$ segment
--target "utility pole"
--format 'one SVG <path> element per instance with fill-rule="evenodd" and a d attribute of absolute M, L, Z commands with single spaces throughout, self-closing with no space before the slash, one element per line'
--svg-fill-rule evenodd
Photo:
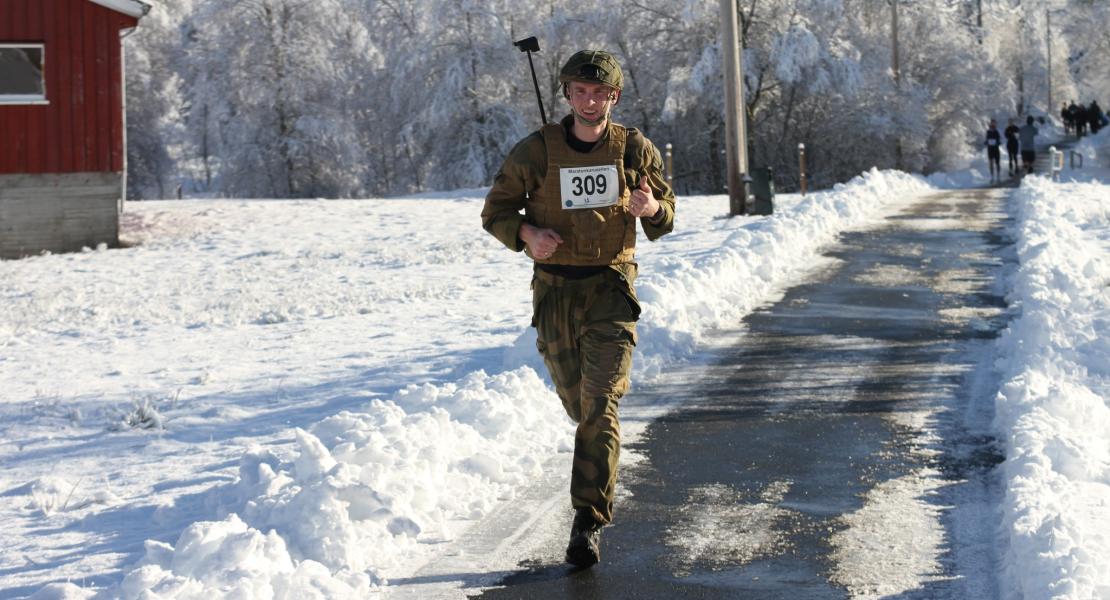
<path fill-rule="evenodd" d="M 1019 29 L 1017 37 L 1019 44 L 1019 49 L 1017 71 L 1017 85 L 1019 94 L 1018 109 L 1018 115 L 1023 117 L 1026 107 L 1024 73 L 1024 64 L 1026 57 L 1026 13 L 1021 1 L 1019 0 Z"/>
<path fill-rule="evenodd" d="M 1051 14 L 1048 8 L 1045 9 L 1046 23 L 1047 64 L 1047 97 L 1048 105 L 1046 111 L 1047 115 L 1052 115 L 1054 111 L 1054 107 L 1052 95 L 1052 87 L 1053 83 L 1052 76 L 1052 49 L 1051 26 Z"/>
<path fill-rule="evenodd" d="M 982 0 L 977 0 L 977 39 L 979 44 L 982 45 L 983 41 L 983 29 Z"/>
<path fill-rule="evenodd" d="M 900 71 L 898 26 L 899 28 L 898 15 L 898 0 L 890 0 L 892 11 L 892 72 L 897 88 L 900 89 Z"/>
<path fill-rule="evenodd" d="M 892 11 L 892 70 L 896 88 L 896 93 L 900 98 L 901 86 L 899 51 L 898 28 L 898 4 L 899 0 L 890 0 Z M 900 132 L 896 132 L 895 147 L 895 168 L 901 171 L 903 163 L 903 153 Z"/>
<path fill-rule="evenodd" d="M 736 0 L 720 0 L 720 15 L 722 35 L 722 64 L 725 82 L 726 150 L 728 189 L 731 215 L 740 215 L 746 212 L 747 189 L 745 183 L 748 171 L 748 165 L 746 131 L 746 108 L 743 88 L 742 57 Z"/>

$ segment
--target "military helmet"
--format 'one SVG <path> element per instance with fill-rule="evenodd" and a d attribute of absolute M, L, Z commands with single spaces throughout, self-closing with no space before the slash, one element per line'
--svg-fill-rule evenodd
<path fill-rule="evenodd" d="M 570 81 L 578 81 L 604 84 L 619 90 L 623 88 L 623 75 L 619 63 L 609 52 L 598 50 L 582 50 L 571 56 L 560 71 L 559 81 L 564 84 Z"/>

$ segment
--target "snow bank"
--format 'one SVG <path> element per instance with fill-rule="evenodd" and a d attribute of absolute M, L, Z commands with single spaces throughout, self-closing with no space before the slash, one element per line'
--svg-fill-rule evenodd
<path fill-rule="evenodd" d="M 1043 177 L 1027 177 L 1015 195 L 1016 219 L 1014 226 L 1020 266 L 1013 278 L 1010 301 L 1021 313 L 999 340 L 1002 387 L 996 401 L 995 428 L 1006 442 L 1006 461 L 1003 466 L 1006 490 L 1003 506 L 1003 533 L 1010 540 L 1004 554 L 1003 592 L 1009 598 L 1110 598 L 1110 531 L 1106 519 L 1110 506 L 1110 408 L 1107 404 L 1110 364 L 1110 230 L 1105 219 L 1110 205 L 1110 188 L 1097 184 L 1055 184 Z"/>
<path fill-rule="evenodd" d="M 120 589 L 123 598 L 139 598 L 147 590 L 162 598 L 198 598 L 234 592 L 240 598 L 360 597 L 388 580 L 387 574 L 428 555 L 430 543 L 450 539 L 541 474 L 542 461 L 570 449 L 574 431 L 550 388 L 529 364 L 537 364 L 531 329 L 505 352 L 508 370 L 494 376 L 478 370 L 454 382 L 405 387 L 388 400 L 374 400 L 362 410 L 341 412 L 296 433 L 296 452 L 285 461 L 266 448 L 255 448 L 241 458 L 238 481 L 218 493 L 225 520 L 196 523 L 186 529 L 174 546 L 149 541 L 143 563 L 128 574 Z M 642 254 L 643 276 L 637 285 L 644 308 L 638 361 L 640 374 L 650 375 L 672 360 L 692 358 L 706 330 L 735 322 L 810 268 L 817 248 L 833 240 L 840 231 L 880 218 L 891 203 L 931 189 L 921 178 L 900 173 L 871 171 L 849 183 L 790 204 L 769 218 L 715 220 L 724 243 L 686 253 L 660 245 Z"/>
<path fill-rule="evenodd" d="M 1072 170 L 1070 156 L 1065 165 L 1065 169 L 1062 173 L 1064 180 L 1071 179 L 1092 181 L 1097 179 L 1105 182 L 1110 174 L 1110 128 L 1104 128 L 1096 135 L 1088 135 L 1083 137 L 1072 150 L 1082 156 L 1082 168 Z"/>
<path fill-rule="evenodd" d="M 122 587 L 122 597 L 139 599 L 147 589 L 164 598 L 198 598 L 231 588 L 242 598 L 364 597 L 371 586 L 386 583 L 381 573 L 407 556 L 424 551 L 420 543 L 441 541 L 457 534 L 458 523 L 486 515 L 498 502 L 513 498 L 514 490 L 540 474 L 541 460 L 565 448 L 574 433 L 554 395 L 530 368 L 490 376 L 476 371 L 454 384 L 409 386 L 387 401 L 374 400 L 361 412 L 341 412 L 314 425 L 309 431 L 295 430 L 297 454 L 284 462 L 266 448 L 254 448 L 241 458 L 238 482 L 221 492 L 220 502 L 229 514 L 224 521 L 198 523 L 186 529 L 174 547 L 149 541 L 143 565 L 128 575 Z"/>

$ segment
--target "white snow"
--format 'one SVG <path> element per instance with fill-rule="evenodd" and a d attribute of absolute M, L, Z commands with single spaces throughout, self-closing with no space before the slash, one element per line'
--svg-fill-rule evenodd
<path fill-rule="evenodd" d="M 908 593 L 922 586 L 923 582 L 942 578 L 942 569 L 939 560 L 943 550 L 944 532 L 939 523 L 940 508 L 930 503 L 929 498 L 939 474 L 931 469 L 924 469 L 913 475 L 882 482 L 867 493 L 864 508 L 843 517 L 848 528 L 832 535 L 834 565 L 831 579 L 846 588 L 852 598 L 875 598 L 890 597 Z M 893 511 L 899 515 L 898 523 L 891 525 L 889 516 Z M 922 565 L 921 555 L 935 558 Z M 867 574 L 864 581 L 857 580 L 860 574 Z"/>
<path fill-rule="evenodd" d="M 666 544 L 677 551 L 667 557 L 673 571 L 678 577 L 690 577 L 695 565 L 710 564 L 710 572 L 735 564 L 743 564 L 764 556 L 771 556 L 782 551 L 786 544 L 781 525 L 791 517 L 790 511 L 781 505 L 791 486 L 789 481 L 775 481 L 759 492 L 759 502 L 750 503 L 742 492 L 723 484 L 717 484 L 691 489 L 686 505 L 680 509 L 675 529 L 666 531 Z"/>
<path fill-rule="evenodd" d="M 1003 466 L 1007 488 L 1002 508 L 1006 537 L 1003 580 L 1008 597 L 1041 598 L 1110 598 L 1110 529 L 1106 523 L 1110 508 L 1110 343 L 1110 228 L 1110 188 L 1100 183 L 1054 183 L 1044 176 L 1027 179 L 1016 195 L 1015 233 L 1021 267 L 1012 278 L 1010 302 L 1021 311 L 999 342 L 1002 387 L 996 402 L 996 429 L 1004 435 L 1007 459 Z"/>
<path fill-rule="evenodd" d="M 545 460 L 569 452 L 573 428 L 547 383 L 528 326 L 530 264 L 480 230 L 481 189 L 431 197 L 350 201 L 189 201 L 128 204 L 124 231 L 135 247 L 0 262 L 0 517 L 7 527 L 0 551 L 0 597 L 85 598 L 364 598 L 434 559 L 439 548 L 544 475 Z M 1110 563 L 1110 527 L 1106 523 L 1110 419 L 1106 407 L 1107 346 L 1106 185 L 1029 179 L 1017 194 L 1020 267 L 1013 276 L 1011 299 L 1021 311 L 1000 343 L 997 431 L 1007 440 L 1003 589 L 1012 597 L 1110 597 L 1104 565 Z M 817 263 L 818 251 L 844 230 L 866 226 L 934 188 L 917 176 L 873 171 L 834 189 L 801 197 L 781 194 L 772 217 L 725 219 L 727 199 L 717 196 L 680 198 L 676 233 L 639 248 L 642 319 L 633 381 L 651 382 L 673 361 L 702 362 L 707 331 L 730 324 L 804 278 Z M 636 405 L 634 386 L 624 417 L 632 419 L 667 408 Z"/>

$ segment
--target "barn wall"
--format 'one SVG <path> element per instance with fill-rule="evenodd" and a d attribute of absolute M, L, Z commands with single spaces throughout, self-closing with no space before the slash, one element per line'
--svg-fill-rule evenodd
<path fill-rule="evenodd" d="M 86 0 L 0 0 L 0 42 L 44 43 L 47 105 L 0 105 L 0 168 L 1 173 L 122 172 L 124 167 L 121 53 L 120 29 L 137 25 L 137 20 Z"/>
<path fill-rule="evenodd" d="M 85 247 L 95 248 L 100 243 L 118 247 L 119 227 L 118 213 L 122 194 L 122 173 L 94 173 L 0 175 L 0 258 L 17 258 L 38 254 L 45 250 L 52 252 L 78 251 Z"/>

